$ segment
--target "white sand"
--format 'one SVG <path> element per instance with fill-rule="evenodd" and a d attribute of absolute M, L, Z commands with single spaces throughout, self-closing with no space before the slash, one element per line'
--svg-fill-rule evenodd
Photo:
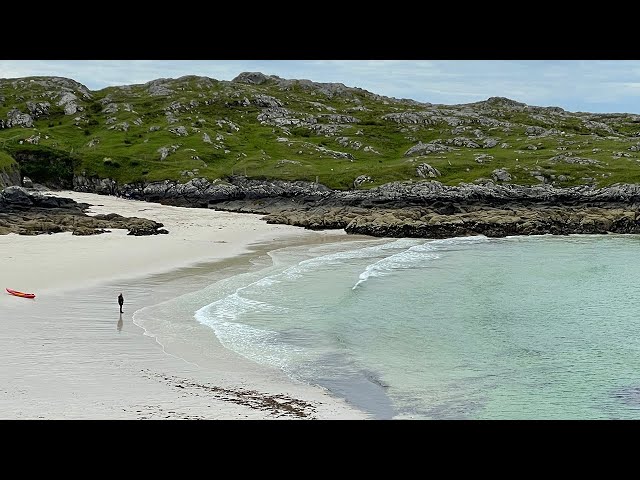
<path fill-rule="evenodd" d="M 0 369 L 0 418 L 146 419 L 151 418 L 188 419 L 273 419 L 277 418 L 362 419 L 370 417 L 318 387 L 293 382 L 281 372 L 255 364 L 222 347 L 210 330 L 193 320 L 191 311 L 177 316 L 171 343 L 150 335 L 134 323 L 136 311 L 193 290 L 198 280 L 185 278 L 184 267 L 231 259 L 251 251 L 254 245 L 275 241 L 315 242 L 330 239 L 350 241 L 343 231 L 314 232 L 291 226 L 267 224 L 260 216 L 177 207 L 69 191 L 50 194 L 92 204 L 89 214 L 110 213 L 148 218 L 163 223 L 169 234 L 139 237 L 125 235 L 127 230 L 114 230 L 107 234 L 74 237 L 69 233 L 33 236 L 0 235 L 1 262 L 0 287 L 36 293 L 35 301 L 0 293 L 0 320 L 3 326 L 0 341 L 4 362 Z M 120 317 L 116 297 L 120 291 L 125 292 L 125 312 Z"/>
<path fill-rule="evenodd" d="M 170 234 L 139 237 L 127 235 L 127 230 L 113 229 L 111 233 L 84 237 L 65 233 L 52 235 L 20 236 L 13 234 L 0 236 L 0 251 L 5 252 L 0 277 L 0 285 L 21 291 L 44 293 L 52 289 L 71 289 L 109 280 L 165 271 L 199 262 L 227 258 L 246 252 L 249 245 L 260 242 L 290 238 L 307 234 L 311 238 L 313 233 L 300 228 L 284 225 L 271 225 L 262 220 L 261 215 L 218 212 L 212 210 L 166 206 L 158 204 L 84 193 L 64 191 L 53 194 L 93 205 L 87 213 L 92 214 L 116 213 L 128 217 L 137 216 L 163 223 Z M 0 304 L 8 299 L 0 297 Z"/>

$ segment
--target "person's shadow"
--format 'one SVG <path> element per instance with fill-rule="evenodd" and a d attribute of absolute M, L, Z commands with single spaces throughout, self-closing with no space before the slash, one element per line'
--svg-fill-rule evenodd
<path fill-rule="evenodd" d="M 122 312 L 120 312 L 119 317 L 119 319 L 117 323 L 117 331 L 120 332 L 123 326 L 123 323 Z"/>

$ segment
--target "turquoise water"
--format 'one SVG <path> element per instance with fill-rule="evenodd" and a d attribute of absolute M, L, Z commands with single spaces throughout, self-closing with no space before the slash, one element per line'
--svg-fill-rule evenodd
<path fill-rule="evenodd" d="M 205 290 L 193 318 L 212 329 L 223 345 L 254 361 L 281 369 L 293 378 L 325 387 L 381 419 L 640 419 L 640 254 L 640 237 L 623 235 L 593 236 L 549 236 L 491 239 L 484 236 L 439 240 L 415 239 L 381 239 L 287 248 L 271 252 L 263 268 L 229 278 Z"/>

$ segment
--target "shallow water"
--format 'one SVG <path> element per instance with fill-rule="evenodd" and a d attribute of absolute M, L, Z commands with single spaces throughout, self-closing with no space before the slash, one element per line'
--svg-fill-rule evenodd
<path fill-rule="evenodd" d="M 226 347 L 256 362 L 283 370 L 292 378 L 324 387 L 382 419 L 619 419 L 640 418 L 640 362 L 639 317 L 640 237 L 624 235 L 551 237 L 547 236 L 492 239 L 483 236 L 440 240 L 412 239 L 378 239 L 286 247 L 254 259 L 254 266 L 214 281 L 207 287 L 160 306 L 167 324 L 153 326 L 159 331 L 171 331 L 171 311 L 188 312 Z"/>

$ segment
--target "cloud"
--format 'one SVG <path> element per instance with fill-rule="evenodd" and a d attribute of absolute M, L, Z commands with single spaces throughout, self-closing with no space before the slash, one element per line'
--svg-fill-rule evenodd
<path fill-rule="evenodd" d="M 70 60 L 34 60 L 0 61 L 0 78 L 53 75 L 71 78 L 94 90 L 116 85 L 145 83 L 158 78 L 176 78 L 186 75 L 199 75 L 221 80 L 230 80 L 243 71 L 256 71 L 289 79 L 305 79 L 325 83 L 341 83 L 349 87 L 358 87 L 380 95 L 432 103 L 453 104 L 477 101 L 493 96 L 506 97 L 532 105 L 561 107 L 571 111 L 615 112 L 622 111 L 640 113 L 640 60 L 395 60 L 384 60 Z"/>

